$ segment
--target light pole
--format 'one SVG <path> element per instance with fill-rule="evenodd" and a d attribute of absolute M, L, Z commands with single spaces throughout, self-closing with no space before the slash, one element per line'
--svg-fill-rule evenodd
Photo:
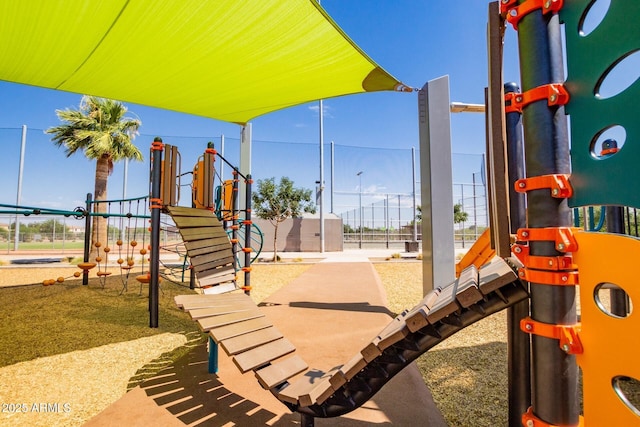
<path fill-rule="evenodd" d="M 360 171 L 356 174 L 359 178 L 359 223 L 360 233 L 359 246 L 360 250 L 362 248 L 363 232 L 363 224 L 362 219 L 363 215 L 362 206 L 362 177 L 363 171 Z"/>

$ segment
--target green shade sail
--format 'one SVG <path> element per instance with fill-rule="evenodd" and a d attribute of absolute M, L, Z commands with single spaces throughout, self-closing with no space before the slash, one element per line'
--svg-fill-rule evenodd
<path fill-rule="evenodd" d="M 313 0 L 22 0 L 0 2 L 0 80 L 84 94 L 88 94 L 243 124 L 257 116 L 283 108 L 319 99 L 370 91 L 411 90 L 378 66 L 351 41 Z"/>

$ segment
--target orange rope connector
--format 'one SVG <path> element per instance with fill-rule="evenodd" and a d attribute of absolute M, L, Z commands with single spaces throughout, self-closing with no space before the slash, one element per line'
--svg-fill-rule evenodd
<path fill-rule="evenodd" d="M 249 272 L 251 272 L 252 268 L 250 267 L 242 267 L 242 269 L 241 270 L 246 273 Z"/>
<path fill-rule="evenodd" d="M 231 241 L 229 242 L 234 243 L 239 243 L 239 239 L 235 238 L 233 238 L 229 240 Z"/>
<path fill-rule="evenodd" d="M 244 225 L 251 225 L 253 224 L 252 220 L 243 220 L 242 223 Z"/>
<path fill-rule="evenodd" d="M 251 248 L 243 247 L 242 250 L 245 253 L 250 253 L 254 250 Z"/>
<path fill-rule="evenodd" d="M 251 291 L 252 289 L 252 287 L 250 286 L 243 286 L 240 288 L 244 291 Z"/>

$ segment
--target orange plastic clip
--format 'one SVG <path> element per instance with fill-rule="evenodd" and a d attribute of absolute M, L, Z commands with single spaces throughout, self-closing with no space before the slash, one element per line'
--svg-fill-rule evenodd
<path fill-rule="evenodd" d="M 517 231 L 517 241 L 555 241 L 555 249 L 561 252 L 574 252 L 578 249 L 578 245 L 573 233 L 574 230 L 579 230 L 578 228 L 566 227 L 548 227 L 544 228 L 522 228 Z"/>
<path fill-rule="evenodd" d="M 584 419 L 581 415 L 579 418 L 579 422 L 577 425 L 567 426 L 560 426 L 553 424 L 548 423 L 540 419 L 534 415 L 532 407 L 529 407 L 526 413 L 522 414 L 522 425 L 528 427 L 582 427 L 584 424 Z"/>
<path fill-rule="evenodd" d="M 528 317 L 521 319 L 520 324 L 521 330 L 528 333 L 552 339 L 557 339 L 562 350 L 569 354 L 579 354 L 583 353 L 583 347 L 578 335 L 581 327 L 580 323 L 573 325 L 557 325 L 539 322 Z"/>
<path fill-rule="evenodd" d="M 573 193 L 572 187 L 569 181 L 569 174 L 552 174 L 550 175 L 545 175 L 520 179 L 516 181 L 514 185 L 516 192 L 523 193 L 534 190 L 550 188 L 552 197 L 557 198 L 567 198 L 572 197 Z"/>
<path fill-rule="evenodd" d="M 574 286 L 579 284 L 579 277 L 577 271 L 553 271 L 532 269 L 524 267 L 518 270 L 518 274 L 521 279 L 530 282 L 538 284 L 561 286 L 567 285 L 568 286 Z"/>
<path fill-rule="evenodd" d="M 512 251 L 522 264 L 529 268 L 541 270 L 550 270 L 554 271 L 567 270 L 575 270 L 579 267 L 573 263 L 573 257 L 568 255 L 558 256 L 536 256 L 530 255 L 530 249 L 528 245 L 514 244 L 512 247 Z"/>
<path fill-rule="evenodd" d="M 150 198 L 150 209 L 162 209 L 162 199 L 158 198 Z"/>
<path fill-rule="evenodd" d="M 558 12 L 563 6 L 563 0 L 526 0 L 519 5 L 517 4 L 519 0 L 501 0 L 500 5 L 500 13 L 505 16 L 507 21 L 517 30 L 518 23 L 526 15 L 536 10 L 541 9 L 543 14 L 546 14 L 550 12 Z"/>
<path fill-rule="evenodd" d="M 523 108 L 534 102 L 546 99 L 548 106 L 564 105 L 568 103 L 570 96 L 563 84 L 552 83 L 533 88 L 522 93 L 509 93 L 505 94 L 505 102 L 509 104 L 505 106 L 505 113 L 518 112 L 522 113 Z"/>
<path fill-rule="evenodd" d="M 243 250 L 242 251 L 245 253 L 251 253 L 253 249 L 249 247 L 250 248 L 245 247 L 241 249 Z"/>

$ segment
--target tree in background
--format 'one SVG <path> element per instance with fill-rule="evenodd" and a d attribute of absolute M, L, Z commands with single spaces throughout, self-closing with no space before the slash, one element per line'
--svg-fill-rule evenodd
<path fill-rule="evenodd" d="M 56 114 L 63 124 L 49 128 L 45 132 L 53 135 L 52 140 L 57 147 L 64 147 L 66 156 L 69 157 L 78 151 L 83 152 L 87 158 L 96 161 L 94 192 L 94 201 L 102 201 L 107 200 L 107 183 L 115 162 L 126 159 L 142 161 L 144 156 L 132 142 L 135 137 L 141 124 L 140 120 L 125 116 L 128 110 L 121 102 L 90 96 L 83 96 L 78 110 L 56 110 Z M 100 215 L 93 216 L 92 232 L 91 259 L 95 258 L 96 252 L 93 247 L 97 241 L 106 243 L 107 237 L 107 219 Z M 95 204 L 95 213 L 106 213 L 107 206 L 103 203 Z"/>
<path fill-rule="evenodd" d="M 468 220 L 468 213 L 462 211 L 462 205 L 460 204 L 455 204 L 454 207 L 454 223 L 456 224 L 464 222 Z"/>
<path fill-rule="evenodd" d="M 455 204 L 453 209 L 454 219 L 455 224 L 467 221 L 468 219 L 468 213 L 462 211 L 462 204 Z M 421 222 L 422 220 L 422 210 L 421 205 L 418 205 L 417 208 L 416 221 Z"/>
<path fill-rule="evenodd" d="M 252 209 L 255 214 L 260 218 L 268 220 L 274 226 L 273 261 L 277 263 L 277 237 L 279 224 L 287 219 L 300 216 L 302 212 L 306 212 L 315 213 L 315 206 L 312 202 L 311 197 L 312 191 L 304 188 L 294 188 L 294 183 L 288 177 L 282 177 L 279 184 L 276 185 L 274 176 L 271 178 L 257 181 L 257 191 L 253 192 L 252 197 L 253 204 Z"/>

